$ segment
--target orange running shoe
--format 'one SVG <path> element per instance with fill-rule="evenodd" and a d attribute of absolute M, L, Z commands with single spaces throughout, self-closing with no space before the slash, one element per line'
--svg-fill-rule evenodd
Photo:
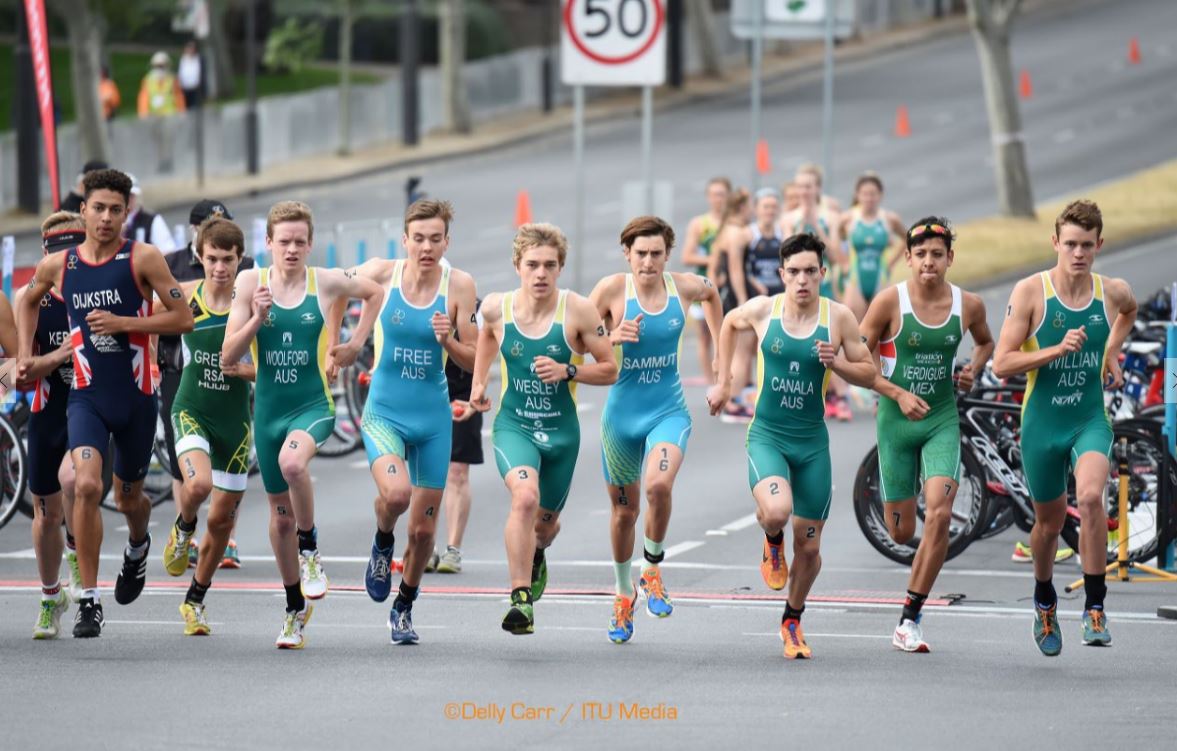
<path fill-rule="evenodd" d="M 812 659 L 812 652 L 805 640 L 804 634 L 798 619 L 789 618 L 782 622 L 780 633 L 784 646 L 784 658 L 789 659 Z"/>
<path fill-rule="evenodd" d="M 763 578 L 767 586 L 771 589 L 779 591 L 785 587 L 788 576 L 788 566 L 784 556 L 783 545 L 773 545 L 765 538 L 760 569 Z"/>

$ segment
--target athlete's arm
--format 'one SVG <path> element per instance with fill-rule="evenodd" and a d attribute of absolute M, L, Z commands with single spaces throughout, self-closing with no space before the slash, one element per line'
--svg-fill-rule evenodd
<path fill-rule="evenodd" d="M 618 367 L 609 338 L 595 306 L 585 297 L 569 292 L 566 301 L 566 319 L 571 324 L 575 339 L 593 358 L 594 362 L 579 367 L 573 380 L 579 383 L 604 386 L 616 382 L 618 374 Z M 547 384 L 567 379 L 568 365 L 557 363 L 550 358 L 540 356 L 535 359 L 536 375 Z"/>
<path fill-rule="evenodd" d="M 888 274 L 893 272 L 894 267 L 903 259 L 906 248 L 906 234 L 907 230 L 900 217 L 895 212 L 885 211 L 886 223 L 890 230 L 890 239 L 889 247 L 894 249 L 891 259 L 887 263 Z"/>
<path fill-rule="evenodd" d="M 1040 284 L 1037 275 L 1018 282 L 1011 294 L 1005 318 L 995 350 L 993 371 L 1000 379 L 1026 373 L 1044 366 L 1067 353 L 1080 351 L 1086 338 L 1085 326 L 1068 331 L 1063 341 L 1054 346 L 1030 352 L 1021 351 L 1022 345 L 1029 339 L 1035 306 L 1035 297 Z"/>
<path fill-rule="evenodd" d="M 723 315 L 722 302 L 718 292 L 710 279 L 693 274 L 674 274 L 675 283 L 679 290 L 689 302 L 700 302 L 704 311 L 705 319 L 712 341 L 718 341 L 723 323 Z M 712 361 L 713 372 L 718 370 L 718 358 Z M 718 376 L 716 371 L 712 376 Z"/>
<path fill-rule="evenodd" d="M 464 370 L 470 371 L 474 368 L 478 330 L 476 304 L 477 294 L 475 280 L 467 273 L 453 268 L 450 277 L 450 300 L 453 305 L 455 326 L 458 334 L 457 338 L 447 335 L 442 343 L 449 356 Z"/>
<path fill-rule="evenodd" d="M 226 327 L 226 331 L 221 353 L 222 367 L 238 363 L 246 353 L 269 312 L 272 304 L 272 296 L 268 288 L 258 286 L 258 269 L 250 269 L 242 272 L 236 277 L 231 307 Z"/>
<path fill-rule="evenodd" d="M 1107 341 L 1101 381 L 1107 388 L 1114 389 L 1123 388 L 1123 377 L 1119 362 L 1119 356 L 1126 338 L 1133 329 L 1137 314 L 1137 302 L 1131 288 L 1124 280 L 1104 277 L 1104 297 L 1115 306 L 1118 312 Z"/>
<path fill-rule="evenodd" d="M 870 351 L 861 340 L 857 321 L 852 311 L 844 305 L 835 303 L 830 306 L 833 317 L 833 328 L 839 339 L 837 350 L 831 343 L 819 342 L 819 355 L 826 362 L 825 353 L 820 351 L 824 346 L 829 348 L 827 365 L 838 375 L 853 385 L 870 388 L 879 373 Z"/>
<path fill-rule="evenodd" d="M 589 299 L 596 309 L 600 320 L 604 325 L 611 347 L 639 341 L 641 314 L 630 320 L 624 320 L 625 304 L 625 274 L 613 274 L 601 280 L 594 288 Z M 622 303 L 620 311 L 614 311 L 614 307 L 618 302 Z"/>
<path fill-rule="evenodd" d="M 708 265 L 708 256 L 698 253 L 699 243 L 699 238 L 701 234 L 701 217 L 695 217 L 690 222 L 687 229 L 682 254 L 682 261 L 685 267 Z"/>
<path fill-rule="evenodd" d="M 745 230 L 738 230 L 727 247 L 729 284 L 737 299 L 738 304 L 742 305 L 748 301 L 747 287 L 748 283 L 744 266 L 747 247 L 747 238 Z M 758 287 L 762 295 L 765 291 L 756 281 L 752 280 L 753 285 Z"/>
<path fill-rule="evenodd" d="M 849 263 L 848 255 L 844 251 L 841 244 L 840 215 L 832 210 L 826 210 L 826 224 L 829 228 L 828 232 L 823 232 L 821 228 L 821 221 L 816 224 L 819 236 L 826 244 L 828 254 L 833 262 L 843 269 L 847 268 Z"/>
<path fill-rule="evenodd" d="M 716 384 L 709 389 L 706 398 L 712 415 L 716 415 L 730 399 L 732 379 L 732 365 L 739 332 L 754 330 L 756 322 L 764 319 L 771 309 L 771 297 L 757 297 L 732 310 L 724 317 L 719 337 L 717 338 L 718 368 Z"/>
<path fill-rule="evenodd" d="M 479 329 L 471 388 L 470 403 L 474 409 L 484 412 L 490 410 L 490 401 L 485 395 L 489 369 L 499 349 L 499 334 L 502 324 L 502 294 L 492 293 L 483 300 L 480 309 L 484 325 Z"/>
<path fill-rule="evenodd" d="M 881 368 L 878 367 L 878 346 L 881 341 L 891 336 L 893 323 L 892 315 L 898 308 L 898 292 L 894 286 L 885 289 L 872 301 L 864 318 L 859 326 L 862 343 L 873 353 L 876 366 L 876 372 L 874 380 L 870 387 L 873 391 L 898 403 L 901 409 L 909 419 L 920 419 L 931 409 L 925 401 L 898 386 L 882 375 Z"/>
<path fill-rule="evenodd" d="M 328 350 L 332 362 L 341 367 L 346 367 L 353 364 L 371 332 L 379 312 L 383 294 L 382 288 L 375 282 L 363 275 L 348 276 L 343 270 L 319 268 L 315 272 L 323 294 L 331 300 L 332 306 L 340 299 L 359 299 L 363 302 L 360 318 L 348 342 L 335 345 Z M 333 333 L 338 338 L 338 328 Z"/>
<path fill-rule="evenodd" d="M 982 371 L 992 355 L 995 344 L 987 322 L 987 313 L 983 300 L 977 294 L 963 292 L 964 317 L 965 325 L 973 340 L 974 345 L 970 362 L 963 367 L 958 380 L 958 388 L 966 391 L 971 391 L 975 381 L 976 374 Z"/>
<path fill-rule="evenodd" d="M 163 312 L 154 312 L 147 316 L 118 316 L 104 310 L 94 309 L 87 314 L 86 319 L 92 333 L 101 334 L 137 333 L 154 334 L 183 334 L 193 330 L 193 316 L 185 296 L 161 253 L 154 245 L 135 243 L 131 251 L 138 283 L 156 296 L 164 308 Z"/>
<path fill-rule="evenodd" d="M 13 308 L 4 292 L 0 292 L 0 348 L 7 358 L 18 352 L 19 347 Z"/>
<path fill-rule="evenodd" d="M 55 253 L 44 257 L 38 262 L 33 276 L 23 295 L 19 300 L 14 312 L 17 330 L 17 347 L 14 354 L 18 357 L 17 372 L 17 381 L 28 380 L 28 371 L 33 353 L 33 344 L 40 311 L 40 302 L 44 295 L 53 289 L 61 275 L 65 253 Z"/>
<path fill-rule="evenodd" d="M 72 357 L 72 347 L 67 338 L 61 346 L 49 353 L 43 353 L 32 357 L 24 376 L 28 382 L 20 382 L 22 386 L 45 377 L 66 362 Z M 0 312 L 0 346 L 7 357 L 14 357 L 19 349 L 18 338 L 13 309 L 19 309 L 26 287 L 14 291 L 13 305 L 7 318 Z M 0 291 L 0 301 L 5 301 L 4 295 Z M 0 302 L 0 307 L 5 303 Z"/>

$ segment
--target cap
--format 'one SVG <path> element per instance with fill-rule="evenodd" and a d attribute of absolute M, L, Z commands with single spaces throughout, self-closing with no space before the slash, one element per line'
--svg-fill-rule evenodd
<path fill-rule="evenodd" d="M 89 160 L 84 165 L 82 169 L 83 174 L 99 170 L 108 169 L 109 165 L 106 161 L 100 160 Z"/>
<path fill-rule="evenodd" d="M 194 205 L 190 213 L 189 221 L 190 225 L 198 226 L 206 220 L 214 216 L 223 217 L 232 221 L 233 217 L 225 205 L 220 201 L 212 199 L 204 199 Z"/>
<path fill-rule="evenodd" d="M 151 66 L 168 66 L 170 63 L 170 56 L 164 51 L 157 51 L 152 56 L 150 60 Z"/>
<path fill-rule="evenodd" d="M 130 180 L 132 184 L 131 189 L 131 194 L 136 196 L 141 195 L 141 187 L 137 178 L 133 174 L 129 173 L 125 173 Z"/>

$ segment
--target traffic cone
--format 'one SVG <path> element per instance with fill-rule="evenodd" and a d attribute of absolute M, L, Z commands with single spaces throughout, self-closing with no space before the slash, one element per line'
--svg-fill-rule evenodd
<path fill-rule="evenodd" d="M 769 151 L 767 143 L 765 139 L 761 139 L 757 142 L 756 149 L 756 166 L 758 174 L 762 175 L 766 175 L 771 171 L 771 167 Z"/>
<path fill-rule="evenodd" d="M 899 138 L 905 138 L 911 136 L 911 128 L 909 119 L 908 108 L 904 105 L 900 105 L 897 110 L 895 129 L 895 135 Z"/>
<path fill-rule="evenodd" d="M 517 195 L 514 224 L 516 228 L 532 222 L 532 212 L 529 195 L 526 190 L 520 190 Z"/>
<path fill-rule="evenodd" d="M 1141 63 L 1142 57 L 1138 37 L 1135 36 L 1130 39 L 1128 55 L 1128 60 L 1130 64 L 1136 65 Z"/>
<path fill-rule="evenodd" d="M 1026 100 L 1031 99 L 1033 94 L 1033 90 L 1031 78 L 1029 72 L 1026 70 L 1022 70 L 1020 76 L 1020 97 Z"/>

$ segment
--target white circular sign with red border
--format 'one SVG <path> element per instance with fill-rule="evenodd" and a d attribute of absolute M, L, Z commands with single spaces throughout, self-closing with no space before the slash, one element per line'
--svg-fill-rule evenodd
<path fill-rule="evenodd" d="M 563 0 L 561 52 L 562 81 L 568 85 L 627 86 L 654 86 L 664 84 L 666 72 L 665 30 L 666 26 L 665 8 L 667 0 Z"/>

